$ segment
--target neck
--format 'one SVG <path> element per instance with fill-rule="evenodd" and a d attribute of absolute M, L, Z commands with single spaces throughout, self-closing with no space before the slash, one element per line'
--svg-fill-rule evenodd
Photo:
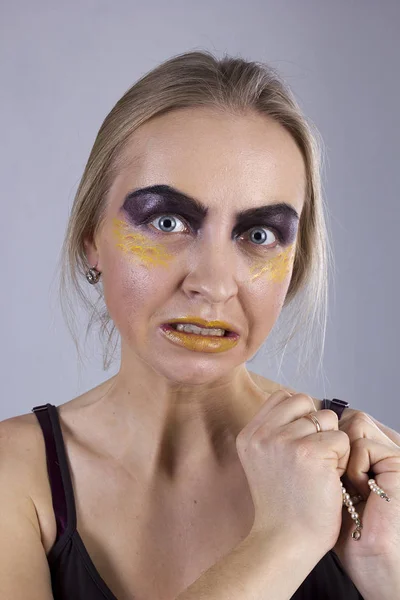
<path fill-rule="evenodd" d="M 107 428 L 103 438 L 107 440 L 107 452 L 121 461 L 138 461 L 144 471 L 143 476 L 150 479 L 162 474 L 172 479 L 179 478 L 195 467 L 213 468 L 219 465 L 237 461 L 236 436 L 256 413 L 267 396 L 255 383 L 246 367 L 242 365 L 219 379 L 195 385 L 177 381 L 171 382 L 143 371 L 143 367 L 135 368 L 122 362 L 120 372 L 106 383 L 107 389 L 95 403 L 95 410 Z"/>

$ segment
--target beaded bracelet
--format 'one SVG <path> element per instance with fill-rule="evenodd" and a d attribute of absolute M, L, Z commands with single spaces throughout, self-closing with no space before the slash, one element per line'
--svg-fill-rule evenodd
<path fill-rule="evenodd" d="M 359 540 L 361 536 L 361 531 L 362 527 L 361 521 L 357 512 L 355 511 L 354 504 L 364 499 L 362 495 L 356 495 L 351 498 L 342 484 L 342 499 L 343 503 L 346 507 L 351 517 L 355 522 L 356 529 L 352 533 L 352 538 L 355 540 Z M 376 483 L 375 479 L 368 479 L 368 484 L 372 492 L 376 493 L 380 497 L 388 502 L 391 500 L 384 491 Z"/>

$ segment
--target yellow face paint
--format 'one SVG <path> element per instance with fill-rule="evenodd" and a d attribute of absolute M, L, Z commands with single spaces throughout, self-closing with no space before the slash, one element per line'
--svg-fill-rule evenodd
<path fill-rule="evenodd" d="M 175 257 L 167 252 L 162 244 L 154 244 L 144 235 L 140 233 L 136 233 L 132 232 L 128 224 L 122 220 L 115 218 L 113 220 L 114 227 L 113 233 L 119 242 L 117 245 L 123 252 L 137 257 L 148 266 L 169 266 L 169 262 Z"/>
<path fill-rule="evenodd" d="M 293 244 L 273 258 L 266 264 L 260 262 L 251 267 L 250 271 L 253 272 L 259 269 L 257 273 L 253 275 L 252 280 L 260 276 L 264 273 L 266 273 L 269 280 L 276 282 L 282 282 L 290 272 L 294 261 L 295 255 L 294 249 L 295 245 L 293 242 Z"/>
<path fill-rule="evenodd" d="M 129 255 L 134 255 L 148 266 L 164 266 L 168 267 L 171 261 L 175 256 L 167 252 L 164 245 L 152 243 L 146 236 L 141 233 L 132 232 L 131 228 L 125 221 L 115 218 L 113 220 L 113 233 L 119 243 L 117 245 L 125 253 Z M 263 262 L 258 262 L 250 268 L 251 272 L 258 271 L 253 275 L 252 280 L 260 276 L 266 272 L 269 280 L 276 282 L 282 282 L 288 274 L 293 264 L 295 255 L 294 248 L 294 243 L 267 263 Z"/>

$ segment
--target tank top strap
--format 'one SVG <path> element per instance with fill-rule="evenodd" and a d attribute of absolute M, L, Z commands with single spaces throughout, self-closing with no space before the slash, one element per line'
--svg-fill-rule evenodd
<path fill-rule="evenodd" d="M 47 468 L 52 495 L 52 501 L 57 527 L 57 540 L 66 532 L 71 533 L 76 529 L 76 510 L 72 483 L 67 458 L 65 446 L 58 414 L 57 407 L 49 403 L 33 407 L 32 410 L 35 414 L 42 429 L 45 444 Z"/>

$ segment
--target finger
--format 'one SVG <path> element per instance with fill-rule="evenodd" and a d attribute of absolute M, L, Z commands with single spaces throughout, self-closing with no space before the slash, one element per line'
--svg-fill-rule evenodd
<path fill-rule="evenodd" d="M 355 411 L 351 416 L 346 419 L 339 421 L 339 429 L 346 432 L 352 442 L 360 438 L 367 438 L 378 442 L 387 444 L 398 449 L 398 447 L 374 422 L 368 414 L 360 411 Z"/>
<path fill-rule="evenodd" d="M 350 454 L 350 445 L 348 435 L 332 428 L 317 433 L 314 425 L 314 432 L 310 433 L 305 432 L 304 426 L 308 420 L 302 418 L 297 421 L 288 425 L 283 431 L 288 438 L 295 439 L 299 439 L 304 438 L 304 443 L 307 445 L 309 454 L 315 456 L 319 457 L 325 461 L 334 461 L 339 477 L 342 477 L 346 470 Z M 310 422 L 311 426 L 314 423 Z"/>
<path fill-rule="evenodd" d="M 382 430 L 385 435 L 394 443 L 400 447 L 400 433 L 392 429 L 376 420 L 375 418 L 370 415 L 368 415 L 379 429 Z"/>
<path fill-rule="evenodd" d="M 292 395 L 287 390 L 278 390 L 278 391 L 268 394 L 255 415 L 240 432 L 238 436 L 238 442 L 240 438 L 248 438 L 252 437 L 259 427 L 269 420 L 269 414 L 275 406 Z"/>
<path fill-rule="evenodd" d="M 374 473 L 377 484 L 385 489 L 386 492 L 389 496 L 399 490 L 391 489 L 386 489 L 385 485 L 393 485 L 393 477 L 382 477 L 382 474 L 392 475 L 394 472 L 399 474 L 397 486 L 395 487 L 400 487 L 400 451 L 395 444 L 390 445 L 365 438 L 360 438 L 351 443 L 351 448 L 350 455 L 346 471 L 346 476 L 358 493 L 362 494 L 364 498 L 367 498 L 370 492 L 368 484 L 369 477 L 368 473 L 371 469 Z"/>
<path fill-rule="evenodd" d="M 249 423 L 245 426 L 246 435 L 253 435 L 260 427 L 274 429 L 295 419 L 304 414 L 315 410 L 315 406 L 311 397 L 304 394 L 300 394 L 292 395 L 285 390 L 279 390 L 268 397 L 262 405 L 258 412 Z"/>
<path fill-rule="evenodd" d="M 340 478 L 346 472 L 351 450 L 349 440 L 347 435 L 339 436 L 343 432 L 333 431 L 328 431 L 322 434 L 323 443 L 327 444 L 328 448 L 333 449 L 333 452 L 335 452 L 337 460 L 337 469 Z M 315 435 L 321 435 L 319 433 Z"/>
<path fill-rule="evenodd" d="M 295 410 L 292 410 L 290 422 L 286 416 L 286 422 L 284 424 L 289 432 L 290 430 L 292 438 L 298 438 L 330 431 L 338 430 L 338 417 L 336 413 L 328 409 L 314 411 L 304 414 L 300 402 L 299 405 Z M 312 415 L 316 417 L 321 427 L 321 431 L 318 431 L 316 426 L 312 420 L 307 415 Z M 348 438 L 347 433 L 345 438 Z"/>
<path fill-rule="evenodd" d="M 269 415 L 269 422 L 273 423 L 274 428 L 286 425 L 304 416 L 304 415 L 312 413 L 319 419 L 319 413 L 316 409 L 314 401 L 310 396 L 303 394 L 296 394 L 282 400 L 273 407 Z M 315 430 L 316 426 L 310 421 Z M 337 418 L 336 414 L 334 412 L 333 415 Z"/>
<path fill-rule="evenodd" d="M 363 413 L 390 439 L 390 440 L 400 447 L 400 433 L 392 429 L 380 422 L 374 417 L 367 413 Z M 342 413 L 341 420 L 341 424 L 344 425 L 348 420 L 352 420 L 355 414 L 361 412 L 354 409 L 349 408 L 345 408 Z"/>

